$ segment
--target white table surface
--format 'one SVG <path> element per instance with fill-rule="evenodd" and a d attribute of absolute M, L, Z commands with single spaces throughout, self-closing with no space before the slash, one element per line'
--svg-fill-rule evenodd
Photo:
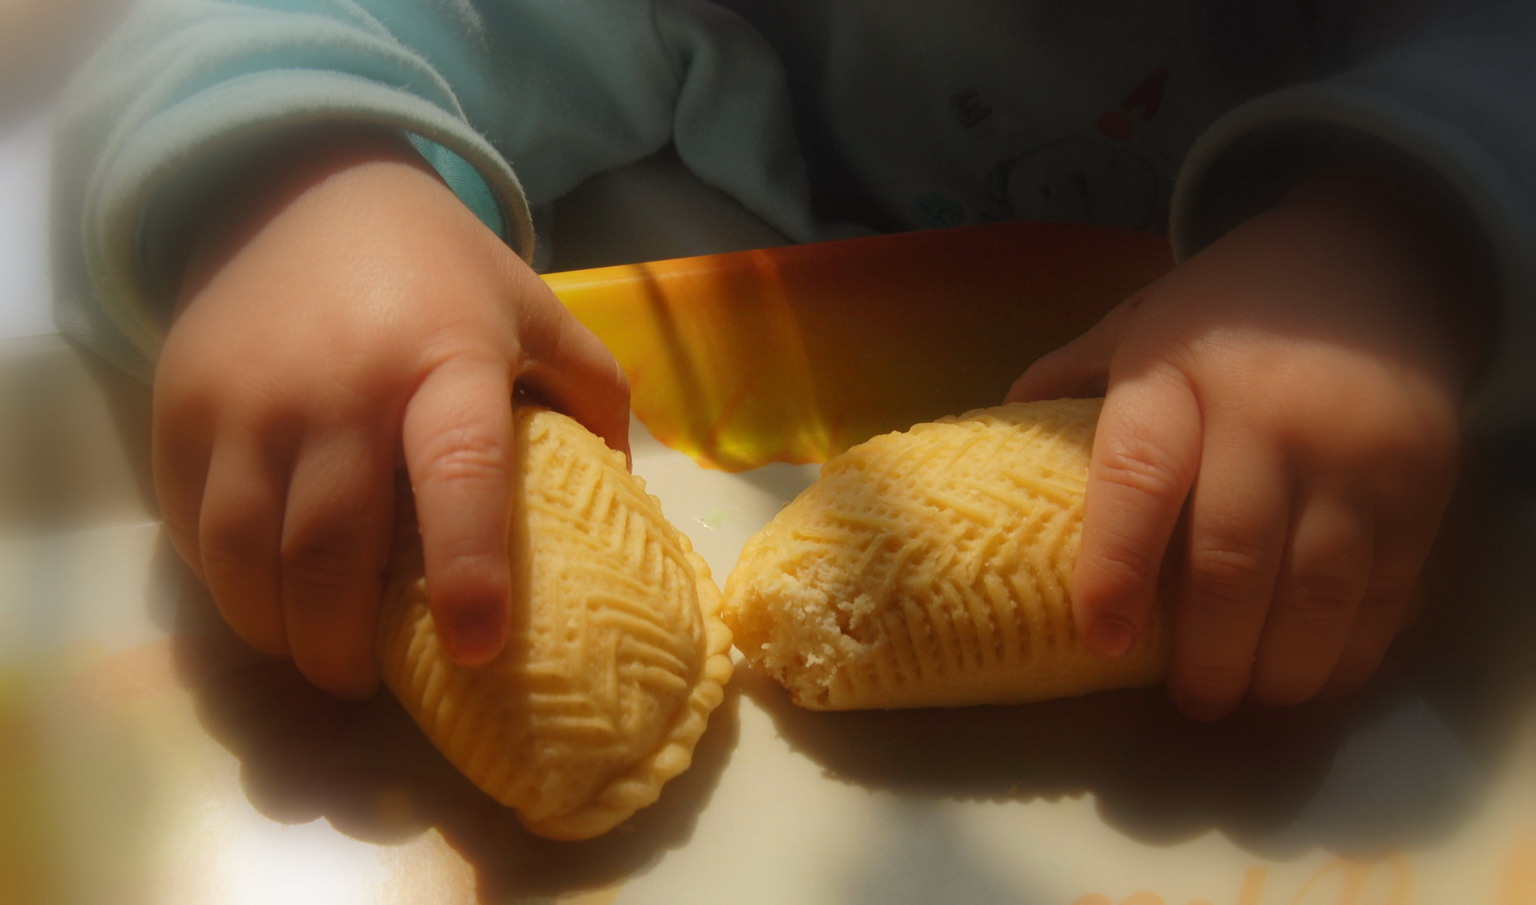
<path fill-rule="evenodd" d="M 52 333 L 55 329 L 51 320 L 46 226 L 48 193 L 48 116 L 36 113 L 19 122 L 0 126 L 0 340 Z"/>
<path fill-rule="evenodd" d="M 50 714 L 24 736 L 29 757 L 0 760 L 0 789 L 45 789 L 55 834 L 30 833 L 62 869 L 61 901 L 284 903 L 466 902 L 685 903 L 1167 905 L 1528 903 L 1536 900 L 1536 752 L 1530 552 L 1536 545 L 1536 494 L 1523 453 L 1500 447 L 1477 459 L 1431 586 L 1430 610 L 1388 678 L 1352 703 L 1277 714 L 1250 713 L 1214 728 L 1184 723 L 1151 691 L 1024 707 L 902 714 L 811 714 L 794 709 L 771 684 L 742 670 L 701 745 L 696 766 L 628 829 L 599 842 L 565 847 L 527 838 L 464 790 L 387 701 L 351 714 L 342 746 L 317 753 L 325 769 L 284 759 L 281 751 L 318 743 L 284 720 L 318 705 L 289 672 L 243 659 L 211 618 L 209 602 L 169 551 L 144 488 L 143 393 L 89 367 L 60 343 L 46 339 L 0 341 L 0 486 L 0 731 L 16 711 Z M 777 467 L 734 476 L 702 469 L 638 432 L 636 468 L 722 579 L 744 540 L 812 476 L 810 469 Z M 41 208 L 39 126 L 7 138 L 0 173 L 5 337 L 47 333 L 41 232 L 27 222 Z M 660 193 L 699 205 L 699 223 L 733 216 L 707 188 L 680 195 L 677 170 L 663 161 L 628 199 L 648 208 Z M 674 246 L 675 253 L 730 245 L 714 227 Z M 621 256 L 612 237 L 589 236 L 582 246 L 607 261 Z M 741 244 L 772 240 L 759 224 L 742 221 Z"/>

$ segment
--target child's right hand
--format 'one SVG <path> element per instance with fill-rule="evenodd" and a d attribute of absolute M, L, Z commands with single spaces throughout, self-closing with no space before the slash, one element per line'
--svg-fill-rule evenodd
<path fill-rule="evenodd" d="M 394 531 L 394 476 L 402 461 L 410 474 L 422 536 L 431 608 L 450 656 L 466 665 L 479 665 L 498 655 L 508 633 L 510 600 L 505 550 L 512 471 L 512 388 L 524 378 L 551 404 L 568 412 L 622 451 L 627 448 L 628 389 L 621 371 L 601 343 L 571 317 L 533 271 L 490 232 L 404 143 L 384 134 L 342 131 L 315 142 L 320 151 L 284 167 L 259 200 L 244 209 L 225 238 L 197 250 L 155 378 L 154 474 L 165 523 L 176 548 L 209 587 L 221 612 L 234 630 L 260 651 L 291 657 L 311 682 L 341 697 L 370 695 L 378 681 L 373 658 L 374 620 Z"/>

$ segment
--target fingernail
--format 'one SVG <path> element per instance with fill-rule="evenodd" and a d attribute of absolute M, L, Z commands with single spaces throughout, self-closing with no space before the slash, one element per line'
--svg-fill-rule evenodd
<path fill-rule="evenodd" d="M 499 607 L 493 606 L 465 607 L 452 615 L 443 640 L 451 658 L 462 665 L 476 667 L 486 665 L 499 654 L 504 642 Z"/>
<path fill-rule="evenodd" d="M 1135 629 L 1129 621 L 1115 616 L 1100 616 L 1093 621 L 1090 627 L 1087 640 L 1090 647 L 1102 655 L 1109 657 L 1118 657 L 1127 653 L 1133 645 L 1135 638 Z"/>

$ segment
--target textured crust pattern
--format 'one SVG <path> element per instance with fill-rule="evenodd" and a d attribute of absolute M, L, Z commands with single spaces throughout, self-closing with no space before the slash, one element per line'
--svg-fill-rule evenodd
<path fill-rule="evenodd" d="M 748 663 L 773 675 L 801 706 L 813 709 L 889 708 L 1023 702 L 1154 683 L 1161 677 L 1166 653 L 1160 625 L 1129 655 L 1111 661 L 1091 654 L 1080 643 L 1071 618 L 1069 588 L 1080 539 L 1084 491 L 1099 400 L 1061 400 L 980 410 L 875 438 L 828 462 L 820 477 L 747 544 L 726 585 L 725 616 Z"/>
<path fill-rule="evenodd" d="M 598 836 L 656 800 L 664 783 L 684 770 L 730 675 L 730 634 L 719 618 L 720 596 L 705 564 L 625 466 L 624 459 L 571 419 L 542 409 L 524 408 L 517 413 L 517 458 L 521 483 L 514 490 L 509 550 L 514 596 L 512 633 L 505 653 L 483 669 L 465 670 L 447 661 L 428 610 L 418 543 L 401 544 L 380 624 L 378 655 L 385 681 L 444 755 L 482 790 L 512 808 L 531 831 L 551 838 L 576 839 Z"/>

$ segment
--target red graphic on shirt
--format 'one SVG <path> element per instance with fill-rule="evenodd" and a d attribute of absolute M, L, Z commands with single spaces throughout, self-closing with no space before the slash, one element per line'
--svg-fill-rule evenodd
<path fill-rule="evenodd" d="M 1139 109 L 1143 120 L 1150 120 L 1155 116 L 1161 105 L 1169 73 L 1169 68 L 1165 65 L 1159 67 L 1134 87 L 1122 101 L 1118 110 L 1107 111 L 1098 118 L 1097 126 L 1101 134 L 1113 140 L 1122 141 L 1131 139 L 1135 133 L 1135 124 L 1130 115 Z"/>

